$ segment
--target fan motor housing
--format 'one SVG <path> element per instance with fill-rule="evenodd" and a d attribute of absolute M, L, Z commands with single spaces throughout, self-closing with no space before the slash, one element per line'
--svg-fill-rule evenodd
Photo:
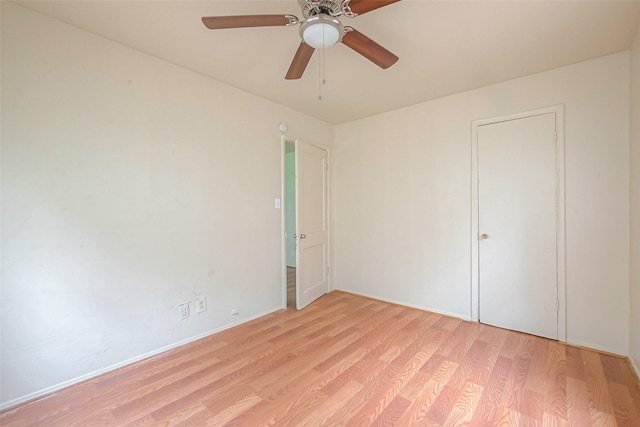
<path fill-rule="evenodd" d="M 336 17 L 342 14 L 341 1 L 325 0 L 300 0 L 299 2 L 301 6 L 304 18 L 308 18 L 322 13 L 331 16 Z"/>

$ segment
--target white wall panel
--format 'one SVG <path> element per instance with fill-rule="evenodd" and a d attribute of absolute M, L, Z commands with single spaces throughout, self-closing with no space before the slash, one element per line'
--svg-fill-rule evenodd
<path fill-rule="evenodd" d="M 281 197 L 282 150 L 278 122 L 287 121 L 291 136 L 331 146 L 334 128 L 327 124 L 271 102 L 2 1 L 2 300 L 1 315 L 2 403 L 15 402 L 281 307 L 282 301 L 281 210 L 274 208 L 274 198 Z M 192 317 L 179 322 L 177 305 L 191 300 Z M 195 315 L 195 297 L 207 296 L 208 311 Z M 232 307 L 240 313 L 232 317 Z"/>
<path fill-rule="evenodd" d="M 565 103 L 566 134 L 567 337 L 570 342 L 621 354 L 628 353 L 629 241 L 628 232 L 629 144 L 629 53 L 621 53 L 421 104 L 338 126 L 336 132 L 334 183 L 335 229 L 335 287 L 341 289 L 425 308 L 466 318 L 470 317 L 470 257 L 471 121 Z"/>

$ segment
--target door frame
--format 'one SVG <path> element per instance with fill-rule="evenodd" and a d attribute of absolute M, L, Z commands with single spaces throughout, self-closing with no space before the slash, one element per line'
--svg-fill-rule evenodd
<path fill-rule="evenodd" d="M 295 144 L 296 141 L 302 141 L 308 144 L 313 145 L 326 151 L 327 153 L 327 164 L 331 165 L 332 161 L 332 153 L 329 147 L 319 144 L 282 135 L 280 155 L 281 159 L 281 188 L 280 192 L 281 206 L 281 255 L 282 287 L 282 308 L 287 309 L 287 281 L 286 242 L 286 207 L 287 201 L 285 196 L 286 192 L 286 164 L 285 160 L 286 150 L 286 143 L 290 143 Z M 328 166 L 326 177 L 327 194 L 326 211 L 328 228 L 327 245 L 327 256 L 329 268 L 328 281 L 328 292 L 333 291 L 333 260 L 332 256 L 333 228 L 332 217 L 331 213 L 332 209 L 331 184 L 331 167 Z"/>
<path fill-rule="evenodd" d="M 557 270 L 557 295 L 558 301 L 557 322 L 558 340 L 566 343 L 566 254 L 565 231 L 565 153 L 564 104 L 553 106 L 507 115 L 472 121 L 471 168 L 471 234 L 470 238 L 471 250 L 471 319 L 479 322 L 479 197 L 478 174 L 478 128 L 481 126 L 542 115 L 555 112 L 556 122 L 556 156 L 555 160 L 556 182 L 556 236 Z"/>

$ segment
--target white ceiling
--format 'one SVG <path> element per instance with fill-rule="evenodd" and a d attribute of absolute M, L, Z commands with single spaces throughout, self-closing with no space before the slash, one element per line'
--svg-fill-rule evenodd
<path fill-rule="evenodd" d="M 629 49 L 640 22 L 640 1 L 432 1 L 404 0 L 352 19 L 342 17 L 343 24 L 352 26 L 399 56 L 400 60 L 388 70 L 382 70 L 342 44 L 325 50 L 326 84 L 323 88 L 323 101 L 318 101 L 319 75 L 318 51 L 313 57 L 302 79 L 288 82 L 284 77 L 300 41 L 297 27 L 280 27 L 208 30 L 200 22 L 201 16 L 256 14 L 292 14 L 302 18 L 297 0 L 275 1 L 195 1 L 47 0 L 43 1 L 16 1 L 21 5 L 97 34 L 334 124 L 345 122 L 460 92 Z"/>

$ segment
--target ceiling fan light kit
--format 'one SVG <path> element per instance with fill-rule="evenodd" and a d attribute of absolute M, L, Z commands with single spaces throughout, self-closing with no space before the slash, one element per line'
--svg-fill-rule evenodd
<path fill-rule="evenodd" d="M 301 78 L 315 50 L 329 47 L 341 42 L 380 67 L 385 69 L 397 62 L 398 57 L 383 47 L 351 27 L 343 25 L 338 18 L 342 16 L 352 18 L 394 3 L 401 0 L 298 0 L 302 10 L 303 20 L 299 20 L 296 16 L 287 14 L 279 15 L 255 15 L 203 17 L 202 21 L 205 26 L 211 30 L 234 28 L 278 26 L 291 26 L 300 24 L 300 36 L 302 40 L 295 55 L 285 78 L 289 80 Z"/>
<path fill-rule="evenodd" d="M 303 38 L 304 42 L 315 49 L 330 47 L 341 41 L 345 31 L 343 26 L 339 20 L 323 13 L 318 14 L 310 17 L 303 21 L 300 30 L 301 37 Z"/>

